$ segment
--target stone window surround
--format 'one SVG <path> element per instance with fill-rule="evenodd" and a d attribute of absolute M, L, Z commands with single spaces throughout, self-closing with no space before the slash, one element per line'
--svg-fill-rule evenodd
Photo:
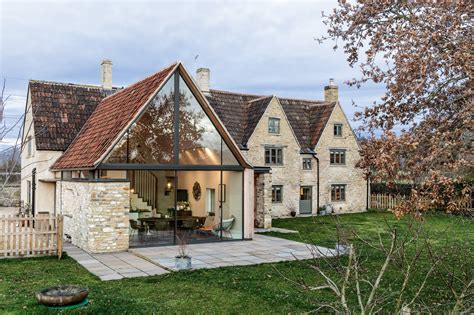
<path fill-rule="evenodd" d="M 333 136 L 337 138 L 339 138 L 343 137 L 343 123 L 341 122 L 333 122 Z M 340 134 L 336 134 L 336 126 L 340 126 Z"/>
<path fill-rule="evenodd" d="M 329 191 L 331 203 L 339 204 L 343 204 L 348 202 L 347 199 L 348 184 L 346 183 L 342 183 L 338 182 L 336 183 L 329 183 L 330 187 L 330 189 Z M 333 200 L 332 197 L 332 190 L 333 186 L 343 186 L 344 188 L 344 199 L 340 200 Z"/>
<path fill-rule="evenodd" d="M 270 186 L 272 187 L 272 203 L 282 203 L 283 201 L 283 189 L 284 191 L 283 185 L 274 185 Z M 280 190 L 280 200 L 275 200 L 273 199 L 274 189 L 278 187 Z"/>
<path fill-rule="evenodd" d="M 331 148 L 333 147 L 329 148 L 329 163 L 330 167 L 343 167 L 347 166 L 347 164 L 348 152 L 350 151 L 345 148 Z M 344 163 L 331 163 L 331 152 L 333 151 L 343 151 L 344 153 Z"/>
<path fill-rule="evenodd" d="M 284 165 L 284 150 L 283 150 L 285 146 L 275 145 L 264 145 L 264 161 L 265 165 L 277 166 L 281 166 L 282 168 Z M 266 153 L 267 149 L 281 149 L 281 163 L 272 163 L 271 160 L 271 152 L 270 155 L 270 163 L 267 163 L 266 158 Z M 277 155 L 278 157 L 278 154 Z"/>
<path fill-rule="evenodd" d="M 312 171 L 312 158 L 308 158 L 304 157 L 302 160 L 302 170 L 305 171 Z M 309 168 L 305 168 L 305 161 L 309 161 Z"/>
<path fill-rule="evenodd" d="M 269 117 L 268 120 L 268 133 L 274 135 L 279 135 L 280 133 L 281 119 L 276 117 Z M 275 125 L 274 123 L 272 126 L 270 122 L 277 122 L 279 123 Z"/>

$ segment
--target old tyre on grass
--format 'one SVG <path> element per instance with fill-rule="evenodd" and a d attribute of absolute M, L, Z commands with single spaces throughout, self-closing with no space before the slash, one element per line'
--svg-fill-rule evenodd
<path fill-rule="evenodd" d="M 85 287 L 74 285 L 63 285 L 59 286 L 54 286 L 40 291 L 36 295 L 38 302 L 44 305 L 49 306 L 64 306 L 77 304 L 84 300 L 88 295 L 88 289 Z"/>

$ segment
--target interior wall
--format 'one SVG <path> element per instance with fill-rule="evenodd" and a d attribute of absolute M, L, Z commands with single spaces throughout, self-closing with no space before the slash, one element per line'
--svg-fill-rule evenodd
<path fill-rule="evenodd" d="M 219 216 L 218 191 L 218 186 L 220 182 L 220 171 L 179 171 L 178 174 L 178 189 L 186 189 L 188 192 L 188 196 L 191 208 L 194 216 L 198 216 L 202 217 L 207 216 L 206 207 L 207 193 L 207 189 L 215 189 L 216 193 L 215 203 L 214 208 L 216 212 L 216 216 Z M 196 182 L 200 183 L 201 189 L 201 196 L 199 200 L 196 200 L 193 195 L 193 187 Z"/>

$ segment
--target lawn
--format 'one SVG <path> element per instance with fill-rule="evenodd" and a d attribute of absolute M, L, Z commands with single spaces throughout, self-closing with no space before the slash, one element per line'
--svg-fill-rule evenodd
<path fill-rule="evenodd" d="M 63 283 L 88 285 L 90 292 L 90 303 L 87 307 L 76 310 L 76 313 L 115 314 L 187 313 L 191 314 L 208 313 L 282 314 L 307 312 L 317 308 L 320 303 L 334 301 L 333 295 L 327 291 L 309 292 L 303 291 L 283 278 L 281 274 L 295 280 L 304 279 L 312 284 L 322 280 L 303 262 L 290 262 L 240 267 L 231 267 L 175 273 L 161 276 L 102 282 L 69 257 L 58 261 L 54 258 L 17 259 L 0 260 L 0 314 L 32 313 L 41 314 L 48 313 L 46 309 L 35 302 L 34 293 L 40 289 L 51 285 Z M 285 219 L 273 221 L 275 226 L 299 230 L 300 234 L 273 234 L 277 236 L 300 241 L 312 240 L 319 245 L 334 247 L 335 231 L 335 220 L 331 217 Z M 447 242 L 474 241 L 474 226 L 473 221 L 445 215 L 431 215 L 426 218 L 424 224 L 430 232 L 439 235 L 443 239 L 437 239 L 436 246 L 442 246 Z M 402 232 L 405 228 L 406 219 L 397 222 L 389 213 L 365 213 L 340 216 L 340 220 L 342 224 L 356 230 L 362 235 L 372 241 L 376 240 L 377 231 L 382 231 L 385 220 L 398 226 Z M 441 312 L 449 306 L 452 299 L 448 291 L 439 280 L 434 277 L 429 282 L 426 291 L 421 297 L 423 303 Z M 397 286 L 401 280 L 394 265 L 382 281 L 384 290 L 388 292 Z M 362 248 L 370 258 L 367 266 L 374 269 L 381 265 L 383 257 L 367 248 Z M 429 266 L 429 262 L 424 260 L 420 275 Z M 326 269 L 332 276 L 337 277 L 333 270 Z M 351 302 L 356 301 L 353 293 L 350 297 Z M 449 233 L 454 238 L 444 237 L 445 233 Z M 473 266 L 472 254 L 469 263 Z"/>

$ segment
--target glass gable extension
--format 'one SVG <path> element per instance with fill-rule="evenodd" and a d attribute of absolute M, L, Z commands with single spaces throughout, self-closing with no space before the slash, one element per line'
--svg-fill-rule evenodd
<path fill-rule="evenodd" d="M 181 238 L 190 243 L 242 239 L 244 234 L 243 186 L 244 188 L 243 169 L 222 136 L 222 130 L 217 127 L 213 119 L 207 114 L 191 89 L 177 70 L 150 102 L 147 108 L 130 126 L 100 166 L 100 177 L 104 179 L 125 178 L 130 181 L 130 246 L 151 246 L 177 244 Z"/>

